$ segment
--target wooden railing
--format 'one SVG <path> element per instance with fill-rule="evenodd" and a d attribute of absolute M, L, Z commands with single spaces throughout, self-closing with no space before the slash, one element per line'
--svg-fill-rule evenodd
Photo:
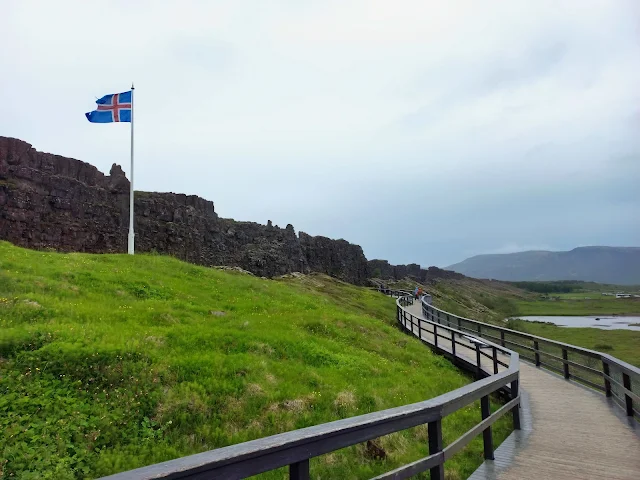
<path fill-rule="evenodd" d="M 481 338 L 490 340 L 519 353 L 522 358 L 531 362 L 537 366 L 556 372 L 564 377 L 605 393 L 607 397 L 612 397 L 625 411 L 628 416 L 640 417 L 640 369 L 605 353 L 583 348 L 514 330 L 458 316 L 434 307 L 431 302 L 422 301 L 423 316 L 433 322 L 460 330 Z"/>
<path fill-rule="evenodd" d="M 378 287 L 376 290 L 385 295 L 391 296 L 391 297 L 395 298 L 399 298 L 405 296 L 411 296 L 411 293 L 405 290 L 392 289 L 383 287 Z"/>
<path fill-rule="evenodd" d="M 412 297 L 413 295 L 412 293 L 406 290 L 393 289 L 380 286 L 374 289 L 381 293 L 392 297 L 393 298 L 408 297 Z M 422 292 L 421 299 L 431 305 L 432 299 L 431 295 Z"/>
<path fill-rule="evenodd" d="M 406 429 L 426 424 L 428 429 L 428 456 L 377 477 L 375 479 L 404 479 L 429 469 L 431 479 L 444 480 L 445 462 L 482 432 L 484 441 L 484 458 L 493 459 L 492 424 L 505 414 L 512 413 L 514 428 L 520 429 L 519 409 L 520 397 L 518 392 L 519 374 L 519 353 L 491 342 L 483 342 L 492 350 L 494 369 L 482 368 L 480 356 L 476 357 L 477 363 L 456 352 L 455 347 L 465 333 L 451 327 L 419 319 L 408 312 L 404 307 L 413 303 L 413 296 L 403 291 L 387 291 L 397 297 L 397 319 L 401 327 L 416 336 L 415 329 L 418 325 L 418 332 L 433 329 L 437 336 L 452 338 L 453 354 L 442 344 L 425 342 L 429 347 L 451 358 L 459 365 L 475 373 L 478 379 L 469 385 L 425 401 L 279 434 L 105 477 L 110 480 L 177 479 L 240 479 L 285 466 L 289 466 L 289 478 L 293 480 L 309 479 L 309 460 L 320 455 Z M 442 426 L 443 418 L 470 404 L 480 399 L 480 422 L 446 447 L 443 443 Z M 500 391 L 507 395 L 508 401 L 495 412 L 490 412 L 490 395 Z M 500 372 L 497 365 L 502 365 L 505 369 Z"/>

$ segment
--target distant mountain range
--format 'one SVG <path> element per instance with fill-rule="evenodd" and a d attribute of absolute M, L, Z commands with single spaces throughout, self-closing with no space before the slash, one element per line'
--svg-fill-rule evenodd
<path fill-rule="evenodd" d="M 478 255 L 446 268 L 474 278 L 486 278 L 507 281 L 520 281 L 575 280 L 624 285 L 640 285 L 640 247 L 616 247 L 594 246 L 576 248 L 570 251 L 559 252 L 545 251 L 529 251 L 507 254 L 494 254 Z"/>

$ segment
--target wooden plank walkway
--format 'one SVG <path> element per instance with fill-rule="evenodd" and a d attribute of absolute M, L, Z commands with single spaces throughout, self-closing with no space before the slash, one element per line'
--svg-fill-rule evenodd
<path fill-rule="evenodd" d="M 513 432 L 495 452 L 495 460 L 486 462 L 471 476 L 469 480 L 496 480 L 587 479 L 640 480 L 640 425 L 632 418 L 624 416 L 624 412 L 602 394 L 565 379 L 552 373 L 521 361 L 520 382 L 522 399 L 521 410 L 521 422 L 522 430 Z M 416 303 L 405 308 L 416 317 L 423 318 L 420 305 Z M 433 344 L 433 335 L 422 332 L 423 340 Z M 471 357 L 475 360 L 475 354 L 470 350 L 455 353 Z M 483 358 L 483 368 L 493 368 L 485 363 Z M 437 339 L 445 345 L 447 339 Z"/>
<path fill-rule="evenodd" d="M 473 364 L 476 364 L 476 359 L 475 346 L 466 337 L 473 337 L 470 335 L 456 336 L 456 342 L 466 344 L 468 348 L 457 345 L 455 353 L 457 357 L 462 358 Z M 439 329 L 437 334 L 447 338 L 438 338 L 438 342 L 439 347 L 449 353 L 453 353 L 451 346 L 451 333 L 444 329 Z M 413 334 L 425 341 L 432 344 L 434 343 L 434 334 L 423 327 L 419 333 L 417 323 L 413 328 Z M 483 369 L 489 373 L 494 372 L 493 361 L 485 356 L 481 356 L 481 365 Z M 424 319 L 421 312 L 419 302 L 416 302 L 412 305 L 405 307 L 408 312 L 417 317 Z M 509 357 L 499 354 L 498 359 L 507 365 L 509 362 Z M 506 370 L 506 367 L 498 365 L 498 372 Z"/>

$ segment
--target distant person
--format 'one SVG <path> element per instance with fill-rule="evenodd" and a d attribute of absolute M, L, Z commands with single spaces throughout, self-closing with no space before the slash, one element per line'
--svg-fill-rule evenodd
<path fill-rule="evenodd" d="M 414 294 L 414 298 L 417 299 L 418 299 L 419 288 L 420 287 L 416 286 L 413 293 Z"/>

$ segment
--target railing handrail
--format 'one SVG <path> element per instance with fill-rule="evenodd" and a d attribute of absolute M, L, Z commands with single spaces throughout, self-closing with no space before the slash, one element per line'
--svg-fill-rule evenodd
<path fill-rule="evenodd" d="M 504 327 L 475 320 L 460 316 L 444 310 L 429 304 L 432 309 L 440 311 L 440 312 L 468 322 L 496 329 L 514 335 L 545 342 L 551 344 L 574 351 L 585 354 L 591 355 L 598 358 L 605 357 L 610 360 L 615 361 L 621 368 L 625 368 L 634 373 L 640 375 L 640 368 L 636 367 L 608 354 L 594 350 L 550 339 L 532 334 L 511 329 Z"/>
<path fill-rule="evenodd" d="M 499 344 L 493 342 L 489 340 L 483 339 L 483 342 L 490 346 L 494 347 L 502 353 L 510 356 L 515 355 L 516 358 L 520 358 L 518 353 Z M 442 328 L 448 331 L 454 332 L 459 335 L 469 335 L 471 332 L 459 330 L 453 327 L 436 322 L 428 319 L 422 318 L 421 321 L 437 325 L 438 328 Z M 430 304 L 426 304 L 428 305 L 436 310 L 440 310 Z M 395 302 L 400 306 L 399 303 L 401 299 L 399 299 Z"/>
<path fill-rule="evenodd" d="M 519 368 L 519 354 L 499 345 L 491 344 L 497 360 L 497 351 L 510 356 L 510 361 L 506 370 L 487 376 L 467 385 L 429 400 L 300 429 L 184 457 L 105 477 L 104 480 L 126 480 L 196 478 L 243 478 L 285 466 L 290 465 L 290 479 L 308 478 L 309 459 L 321 455 L 385 435 L 428 423 L 429 447 L 430 456 L 375 478 L 403 478 L 431 468 L 432 478 L 443 478 L 443 465 L 448 458 L 482 432 L 485 437 L 485 458 L 493 458 L 493 445 L 491 439 L 491 424 L 507 412 L 514 412 L 514 423 L 518 429 L 519 423 L 516 419 L 520 398 L 518 394 Z M 442 418 L 478 400 L 482 402 L 482 421 L 445 448 L 442 443 Z M 489 395 L 509 385 L 512 397 L 511 401 L 493 414 L 489 409 Z M 405 320 L 411 314 L 399 304 L 401 299 L 412 298 L 409 292 L 395 290 L 403 295 L 396 302 L 398 311 L 403 313 Z M 464 333 L 421 318 L 422 322 L 432 324 L 436 333 L 438 328 Z"/>
<path fill-rule="evenodd" d="M 542 341 L 546 343 L 587 355 L 593 356 L 595 358 L 600 359 L 605 358 L 611 362 L 616 364 L 619 368 L 627 370 L 632 374 L 640 375 L 640 368 L 637 367 L 615 357 L 605 353 L 574 345 L 519 331 L 493 324 L 482 322 L 457 315 L 446 311 L 431 304 L 427 304 L 431 308 L 440 312 L 471 323 L 478 324 L 485 327 L 491 328 L 511 334 L 534 340 Z"/>
<path fill-rule="evenodd" d="M 619 386 L 624 398 L 627 415 L 634 417 L 633 399 L 640 403 L 640 395 L 631 391 L 631 377 L 640 383 L 640 368 L 634 366 L 609 354 L 527 333 L 518 331 L 497 325 L 486 323 L 460 316 L 436 307 L 430 303 L 422 301 L 421 305 L 422 311 L 429 310 L 434 311 L 451 318 L 460 320 L 483 328 L 488 329 L 530 340 L 534 342 L 534 349 L 523 345 L 536 353 L 536 366 L 546 367 L 539 359 L 539 355 L 551 355 L 539 349 L 540 343 L 560 348 L 563 352 L 563 359 L 557 359 L 563 363 L 564 376 L 568 379 L 575 378 L 584 383 L 604 391 L 608 397 L 612 397 L 611 380 Z M 590 368 L 585 365 L 577 364 L 565 357 L 567 350 L 576 353 L 601 361 L 604 369 L 596 373 L 603 376 L 604 382 L 603 386 L 596 385 L 576 375 L 570 375 L 569 366 L 572 365 L 581 368 Z M 612 378 L 609 372 L 613 366 L 622 372 L 623 376 L 622 384 Z M 482 334 L 469 329 L 465 330 L 482 338 Z M 514 342 L 508 342 L 516 345 Z"/>

